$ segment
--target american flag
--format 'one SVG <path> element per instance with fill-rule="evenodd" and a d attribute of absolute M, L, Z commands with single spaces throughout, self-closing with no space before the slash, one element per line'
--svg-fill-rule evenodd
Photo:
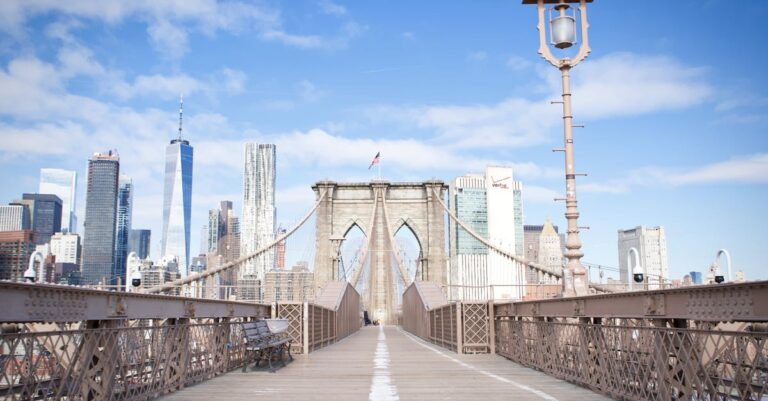
<path fill-rule="evenodd" d="M 377 153 L 370 164 L 368 168 L 369 170 L 375 165 L 379 164 L 380 158 L 380 152 L 377 152 Z"/>

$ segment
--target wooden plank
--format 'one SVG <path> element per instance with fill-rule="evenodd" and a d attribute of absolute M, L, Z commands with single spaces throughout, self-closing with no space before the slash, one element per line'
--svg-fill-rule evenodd
<path fill-rule="evenodd" d="M 495 355 L 460 355 L 427 343 L 393 326 L 382 328 L 369 326 L 335 344 L 308 355 L 299 355 L 294 362 L 272 374 L 265 371 L 232 372 L 163 397 L 167 401 L 225 399 L 233 401 L 244 400 L 364 400 L 369 399 L 374 372 L 382 375 L 381 358 L 376 366 L 374 360 L 379 342 L 379 331 L 383 330 L 388 357 L 385 372 L 400 400 L 541 400 L 545 394 L 553 399 L 568 400 L 605 400 L 609 399 L 590 391 L 527 368 Z M 530 388 L 540 393 L 525 389 Z"/>

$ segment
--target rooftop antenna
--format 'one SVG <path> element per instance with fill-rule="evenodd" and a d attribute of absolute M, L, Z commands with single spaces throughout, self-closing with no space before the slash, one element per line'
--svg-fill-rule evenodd
<path fill-rule="evenodd" d="M 178 128 L 179 133 L 178 138 L 180 142 L 182 139 L 182 125 L 183 105 L 183 94 L 180 94 L 180 101 L 179 120 L 179 130 Z"/>

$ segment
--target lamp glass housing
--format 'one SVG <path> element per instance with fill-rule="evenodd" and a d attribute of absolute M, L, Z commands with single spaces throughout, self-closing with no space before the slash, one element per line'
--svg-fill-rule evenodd
<path fill-rule="evenodd" d="M 550 29 L 552 44 L 559 49 L 565 49 L 571 47 L 576 41 L 576 25 L 574 17 L 567 15 L 562 15 L 551 19 L 550 22 Z"/>

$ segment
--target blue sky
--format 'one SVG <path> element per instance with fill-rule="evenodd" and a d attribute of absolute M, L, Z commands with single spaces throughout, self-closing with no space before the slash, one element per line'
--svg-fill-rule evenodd
<path fill-rule="evenodd" d="M 380 150 L 384 178 L 396 180 L 446 179 L 483 169 L 486 164 L 511 165 L 525 186 L 525 223 L 540 224 L 547 216 L 562 227 L 564 206 L 551 200 L 564 191 L 562 155 L 549 151 L 563 143 L 559 106 L 548 104 L 559 92 L 559 73 L 536 55 L 535 9 L 512 1 L 335 2 L 327 1 L 218 2 L 206 0 L 167 1 L 5 0 L 0 3 L 0 196 L 2 203 L 37 190 L 40 167 L 60 167 L 79 171 L 78 216 L 83 224 L 85 163 L 93 152 L 116 148 L 121 156 L 121 172 L 133 177 L 136 190 L 133 227 L 153 230 L 153 253 L 159 250 L 165 144 L 176 134 L 179 92 L 185 94 L 185 135 L 195 148 L 192 254 L 199 249 L 199 233 L 207 212 L 222 199 L 232 199 L 239 214 L 242 189 L 242 145 L 246 140 L 278 144 L 278 221 L 289 226 L 312 205 L 311 183 L 321 179 L 369 180 L 369 160 Z M 768 96 L 764 75 L 768 48 L 762 40 L 768 5 L 759 0 L 734 3 L 726 0 L 630 2 L 597 0 L 589 8 L 591 56 L 572 71 L 574 119 L 588 127 L 575 133 L 576 169 L 590 174 L 578 181 L 580 224 L 592 227 L 582 234 L 586 261 L 617 267 L 616 229 L 660 225 L 666 227 L 671 276 L 679 277 L 691 270 L 705 270 L 720 247 L 731 251 L 736 269 L 744 270 L 749 279 L 767 278 L 764 259 L 768 171 Z M 288 245 L 290 261 L 311 256 L 312 229 L 302 229 L 298 238 Z"/>

